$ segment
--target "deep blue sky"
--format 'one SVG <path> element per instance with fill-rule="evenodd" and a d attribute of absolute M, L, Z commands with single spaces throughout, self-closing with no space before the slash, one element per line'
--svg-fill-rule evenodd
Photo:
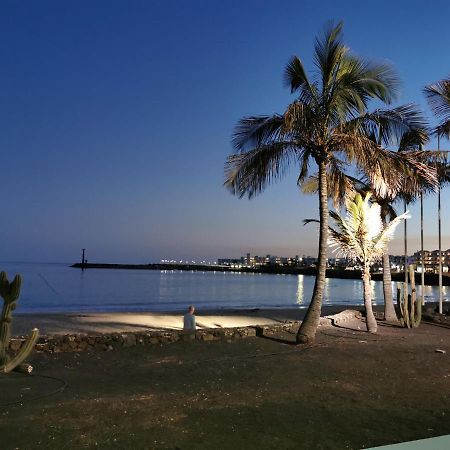
<path fill-rule="evenodd" d="M 0 260 L 77 261 L 81 247 L 87 247 L 89 261 L 155 261 L 161 258 L 193 259 L 238 256 L 248 251 L 258 254 L 313 254 L 316 250 L 316 229 L 301 227 L 302 218 L 317 217 L 317 199 L 299 194 L 295 184 L 295 172 L 251 202 L 233 197 L 222 187 L 224 162 L 231 149 L 230 137 L 236 121 L 244 115 L 280 112 L 293 99 L 282 85 L 282 71 L 290 55 L 299 55 L 310 70 L 313 41 L 328 20 L 343 20 L 346 43 L 360 56 L 393 63 L 403 81 L 399 103 L 417 102 L 430 114 L 421 93 L 422 86 L 449 75 L 450 6 L 446 1 L 429 3 L 421 1 L 379 1 L 372 3 L 324 1 L 86 1 L 2 1 L 0 19 L 0 136 L 2 211 L 0 218 Z M 436 197 L 427 199 L 426 247 L 437 248 L 435 211 Z M 443 190 L 443 248 L 450 247 L 447 189 Z M 412 208 L 410 250 L 418 249 L 418 209 Z M 393 246 L 393 253 L 402 251 L 397 239 Z"/>

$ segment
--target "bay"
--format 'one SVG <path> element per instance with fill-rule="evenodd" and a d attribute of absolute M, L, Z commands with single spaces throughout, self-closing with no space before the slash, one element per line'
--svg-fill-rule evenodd
<path fill-rule="evenodd" d="M 194 304 L 199 311 L 209 309 L 265 308 L 306 308 L 311 298 L 314 284 L 314 277 L 306 275 L 249 274 L 236 272 L 155 271 L 151 270 L 117 270 L 91 269 L 83 271 L 69 267 L 69 264 L 51 263 L 7 263 L 0 263 L 0 270 L 7 271 L 10 280 L 17 272 L 23 276 L 22 292 L 18 304 L 17 313 L 73 312 L 144 311 L 175 311 L 184 310 L 189 304 Z M 363 301 L 362 281 L 358 280 L 342 279 L 326 279 L 324 298 L 324 305 L 361 305 Z M 383 304 L 382 282 L 372 282 L 374 304 Z M 425 286 L 425 301 L 438 301 L 438 287 Z M 444 298 L 449 288 L 444 286 Z M 395 281 L 392 288 L 396 289 Z"/>

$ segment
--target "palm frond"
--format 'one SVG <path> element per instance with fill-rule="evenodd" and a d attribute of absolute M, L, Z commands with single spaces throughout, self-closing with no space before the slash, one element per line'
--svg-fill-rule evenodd
<path fill-rule="evenodd" d="M 370 203 L 370 193 L 363 198 L 360 194 L 356 194 L 353 199 L 347 201 L 347 215 L 343 217 L 334 211 L 329 214 L 334 220 L 338 230 L 330 227 L 330 236 L 329 240 L 330 246 L 348 258 L 358 260 L 365 265 L 371 265 L 376 259 L 380 259 L 385 251 L 388 243 L 392 238 L 395 230 L 401 220 L 409 217 L 406 213 L 395 218 L 388 225 L 383 226 L 381 215 L 381 206 L 375 202 Z"/>
<path fill-rule="evenodd" d="M 319 191 L 319 179 L 317 174 L 310 176 L 303 181 L 302 183 L 298 183 L 299 186 L 304 194 L 317 194 Z M 328 183 L 327 185 L 331 190 L 332 188 Z"/>
<path fill-rule="evenodd" d="M 314 61 L 320 75 L 322 88 L 321 90 L 322 96 L 326 97 L 331 89 L 334 74 L 338 69 L 341 58 L 348 50 L 342 43 L 342 31 L 343 23 L 339 22 L 336 26 L 333 22 L 329 22 L 324 31 L 323 36 L 316 38 L 314 49 Z"/>
<path fill-rule="evenodd" d="M 386 250 L 388 242 L 392 240 L 394 236 L 396 229 L 402 220 L 405 220 L 411 218 L 408 210 L 406 212 L 393 218 L 389 223 L 385 225 L 382 231 L 379 235 L 374 241 L 373 250 L 374 254 L 372 260 L 381 258 Z"/>
<path fill-rule="evenodd" d="M 445 122 L 450 121 L 450 79 L 443 79 L 433 84 L 426 86 L 423 91 L 427 99 L 429 104 L 433 111 L 436 116 L 443 118 Z"/>
<path fill-rule="evenodd" d="M 298 93 L 298 98 L 300 102 L 308 104 L 312 106 L 317 104 L 318 100 L 318 93 L 317 86 L 313 83 L 310 82 L 303 65 L 300 59 L 296 55 L 289 60 L 284 72 L 284 82 L 285 86 L 289 87 L 292 93 Z"/>
<path fill-rule="evenodd" d="M 309 161 L 311 156 L 311 152 L 307 149 L 305 149 L 300 158 L 300 171 L 297 180 L 297 186 L 301 186 L 308 176 L 309 170 Z"/>
<path fill-rule="evenodd" d="M 285 119 L 280 115 L 276 114 L 272 116 L 257 116 L 245 117 L 239 121 L 234 131 L 232 138 L 232 142 L 233 146 L 236 150 L 241 151 L 247 148 L 254 148 L 264 144 L 271 140 L 278 138 Z"/>
<path fill-rule="evenodd" d="M 302 152 L 297 146 L 295 142 L 288 142 L 276 142 L 261 146 L 250 151 L 233 154 L 229 156 L 225 165 L 225 180 L 224 185 L 235 195 L 242 197 L 246 195 L 250 198 L 263 191 L 270 183 L 283 177 L 290 165 Z"/>
<path fill-rule="evenodd" d="M 390 103 L 395 98 L 395 94 L 398 82 L 395 74 L 390 66 L 371 63 L 364 60 L 353 55 L 346 53 L 341 59 L 335 79 L 330 104 L 331 110 L 335 111 L 338 118 L 342 121 L 349 116 L 355 115 L 355 113 L 362 114 L 366 112 L 369 99 L 377 98 L 386 103 Z"/>
<path fill-rule="evenodd" d="M 408 104 L 389 109 L 378 109 L 372 112 L 368 112 L 350 120 L 342 125 L 340 129 L 343 132 L 358 132 L 364 134 L 374 140 L 377 144 L 386 146 L 395 145 L 400 145 L 403 138 L 403 145 L 404 149 L 417 149 L 420 145 L 424 145 L 428 139 L 428 125 L 422 114 L 415 104 Z"/>

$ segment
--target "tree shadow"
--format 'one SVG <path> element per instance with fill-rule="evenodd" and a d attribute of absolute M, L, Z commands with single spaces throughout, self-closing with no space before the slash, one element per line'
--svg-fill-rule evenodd
<path fill-rule="evenodd" d="M 279 343 L 292 346 L 297 346 L 296 337 L 294 334 L 292 339 L 289 339 L 261 334 L 257 334 L 257 337 L 273 341 Z"/>
<path fill-rule="evenodd" d="M 446 324 L 440 323 L 432 322 L 425 320 L 424 320 L 420 323 L 423 324 L 424 324 L 438 327 L 448 329 L 450 329 L 450 324 Z"/>

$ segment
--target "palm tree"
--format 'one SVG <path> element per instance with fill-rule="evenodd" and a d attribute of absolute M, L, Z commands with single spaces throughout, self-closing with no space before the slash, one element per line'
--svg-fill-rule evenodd
<path fill-rule="evenodd" d="M 225 168 L 225 184 L 234 195 L 252 197 L 261 192 L 271 183 L 284 175 L 290 164 L 299 165 L 298 180 L 300 184 L 307 178 L 311 164 L 318 166 L 319 186 L 319 214 L 320 220 L 319 235 L 318 266 L 312 299 L 297 336 L 297 343 L 308 343 L 314 339 L 320 317 L 327 259 L 328 217 L 328 201 L 327 172 L 332 172 L 335 177 L 344 178 L 346 167 L 351 163 L 363 168 L 378 193 L 396 192 L 400 187 L 405 170 L 423 172 L 426 167 L 409 156 L 402 157 L 384 150 L 368 136 L 383 119 L 389 134 L 399 135 L 413 127 L 417 119 L 416 111 L 409 105 L 389 110 L 380 110 L 370 114 L 367 109 L 370 99 L 377 99 L 387 104 L 393 100 L 397 85 L 397 79 L 390 66 L 368 62 L 351 54 L 342 41 L 342 23 L 327 28 L 322 38 L 316 39 L 314 55 L 315 75 L 310 79 L 299 57 L 292 57 L 285 70 L 285 83 L 297 97 L 282 115 L 245 117 L 239 122 L 233 136 L 235 151 L 228 159 Z"/>
<path fill-rule="evenodd" d="M 424 87 L 424 93 L 434 113 L 440 120 L 434 131 L 438 139 L 438 152 L 440 152 L 440 138 L 445 137 L 450 138 L 450 78 L 441 80 L 434 84 Z M 443 303 L 442 270 L 442 259 L 441 254 L 442 250 L 441 239 L 441 187 L 439 184 L 438 197 L 438 220 L 439 260 L 439 313 L 442 313 Z M 447 182 L 450 174 L 447 164 L 447 151 L 443 156 L 444 164 L 440 164 L 440 174 Z"/>
<path fill-rule="evenodd" d="M 345 180 L 339 178 L 335 179 L 332 173 L 327 173 L 327 179 L 329 194 L 335 207 L 339 208 L 345 204 L 346 199 L 358 193 L 364 196 L 370 192 L 374 201 L 379 204 L 381 208 L 380 212 L 383 225 L 387 225 L 392 220 L 397 217 L 395 203 L 401 200 L 406 204 L 410 203 L 418 196 L 424 192 L 433 191 L 436 187 L 436 183 L 430 183 L 429 177 L 424 178 L 421 173 L 409 173 L 407 177 L 403 177 L 401 189 L 396 193 L 377 194 L 375 188 L 365 176 L 361 179 L 346 175 Z M 410 155 L 427 164 L 434 158 L 433 152 L 421 150 L 428 137 L 426 124 L 424 120 L 419 128 L 411 129 L 402 136 L 398 145 L 398 152 L 404 152 L 408 151 Z M 388 247 L 382 257 L 383 275 L 384 312 L 386 322 L 396 322 L 397 318 L 393 301 L 391 272 Z M 318 176 L 314 175 L 304 182 L 301 188 L 305 194 L 318 193 Z M 434 167 L 429 166 L 430 175 L 436 174 Z M 383 134 L 382 130 L 379 130 L 378 136 Z M 379 136 L 376 140 L 381 144 Z"/>
<path fill-rule="evenodd" d="M 369 332 L 376 333 L 377 325 L 372 308 L 372 296 L 370 282 L 370 267 L 377 260 L 381 259 L 386 252 L 387 243 L 392 239 L 395 230 L 401 220 L 409 217 L 406 213 L 396 217 L 387 224 L 383 224 L 381 216 L 381 206 L 376 202 L 369 204 L 371 194 L 367 193 L 364 199 L 358 192 L 351 201 L 347 201 L 347 216 L 343 217 L 334 211 L 330 212 L 331 217 L 335 220 L 338 230 L 331 228 L 329 242 L 331 247 L 335 247 L 339 249 L 338 253 L 350 259 L 358 260 L 363 266 L 362 275 L 364 290 L 364 302 L 366 314 L 366 325 Z"/>

